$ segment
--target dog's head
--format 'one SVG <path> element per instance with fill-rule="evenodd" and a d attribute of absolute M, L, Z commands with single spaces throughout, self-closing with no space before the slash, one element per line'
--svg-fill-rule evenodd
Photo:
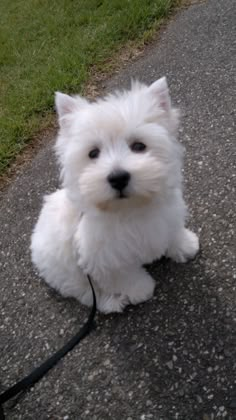
<path fill-rule="evenodd" d="M 129 91 L 119 92 L 92 103 L 78 96 L 73 97 L 60 93 L 56 93 L 56 106 L 59 118 L 60 130 L 56 146 L 56 151 L 62 167 L 62 174 L 63 182 L 73 200 L 79 202 L 86 207 L 95 207 L 101 210 L 116 210 L 129 207 L 144 205 L 155 197 L 161 197 L 180 182 L 179 172 L 181 157 L 181 149 L 175 138 L 178 122 L 178 113 L 171 105 L 166 78 L 161 78 L 148 87 L 137 82 L 133 83 Z"/>

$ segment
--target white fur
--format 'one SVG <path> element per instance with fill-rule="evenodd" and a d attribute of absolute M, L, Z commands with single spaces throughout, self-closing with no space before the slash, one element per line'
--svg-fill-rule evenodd
<path fill-rule="evenodd" d="M 93 279 L 96 291 L 99 310 L 106 313 L 113 312 L 121 312 L 128 303 L 136 304 L 152 297 L 155 285 L 154 281 L 141 265 L 166 255 L 182 263 L 194 257 L 199 247 L 197 235 L 185 228 L 186 205 L 183 201 L 181 179 L 182 149 L 176 138 L 179 114 L 171 106 L 166 79 L 162 78 L 148 87 L 137 82 L 133 83 L 131 90 L 115 94 L 91 103 L 80 97 L 72 97 L 60 93 L 56 93 L 56 105 L 59 117 L 60 129 L 56 145 L 56 152 L 60 162 L 63 188 L 46 197 L 42 210 L 32 236 L 32 259 L 47 282 L 65 296 L 73 296 L 89 307 L 92 301 L 91 291 L 85 274 L 89 273 Z M 107 180 L 108 175 L 117 170 L 127 170 L 132 177 L 125 191 L 126 198 L 120 199 Z M 146 144 L 146 150 L 138 153 L 131 150 L 130 146 L 135 140 Z M 101 150 L 98 159 L 90 159 L 88 153 L 96 147 Z"/>

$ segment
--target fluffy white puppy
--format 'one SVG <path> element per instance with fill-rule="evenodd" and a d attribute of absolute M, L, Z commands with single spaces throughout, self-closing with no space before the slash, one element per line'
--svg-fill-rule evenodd
<path fill-rule="evenodd" d="M 165 255 L 178 262 L 185 262 L 197 253 L 199 246 L 197 235 L 185 228 L 186 207 L 182 195 L 181 175 L 182 149 L 176 138 L 178 122 L 178 113 L 171 105 L 166 78 L 161 78 L 148 87 L 137 82 L 132 85 L 131 90 L 117 93 L 91 103 L 79 96 L 73 97 L 60 93 L 56 93 L 56 106 L 59 119 L 60 129 L 56 145 L 56 152 L 60 162 L 63 188 L 47 196 L 32 236 L 32 259 L 47 283 L 65 296 L 75 297 L 83 304 L 90 306 L 92 302 L 92 296 L 86 273 L 91 275 L 95 286 L 98 308 L 102 313 L 121 312 L 128 303 L 135 304 L 145 301 L 153 296 L 155 282 L 142 266 Z"/>

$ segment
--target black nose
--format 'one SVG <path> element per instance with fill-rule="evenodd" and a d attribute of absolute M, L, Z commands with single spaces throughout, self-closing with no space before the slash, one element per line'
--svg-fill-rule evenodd
<path fill-rule="evenodd" d="M 121 191 L 128 185 L 130 179 L 130 175 L 129 172 L 125 171 L 117 171 L 115 172 L 110 174 L 107 179 L 108 179 L 108 181 L 112 187 L 112 188 L 116 190 Z"/>

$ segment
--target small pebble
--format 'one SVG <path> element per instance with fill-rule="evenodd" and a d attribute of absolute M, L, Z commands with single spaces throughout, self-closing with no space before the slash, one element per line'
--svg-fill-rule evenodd
<path fill-rule="evenodd" d="M 180 392 L 178 392 L 180 397 L 183 397 L 185 393 L 184 389 L 183 388 L 178 391 Z"/>
<path fill-rule="evenodd" d="M 196 395 L 197 400 L 200 405 L 203 401 L 202 397 L 198 395 Z"/>
<path fill-rule="evenodd" d="M 173 362 L 171 359 L 170 361 L 166 363 L 166 365 L 171 371 L 173 368 Z"/>

